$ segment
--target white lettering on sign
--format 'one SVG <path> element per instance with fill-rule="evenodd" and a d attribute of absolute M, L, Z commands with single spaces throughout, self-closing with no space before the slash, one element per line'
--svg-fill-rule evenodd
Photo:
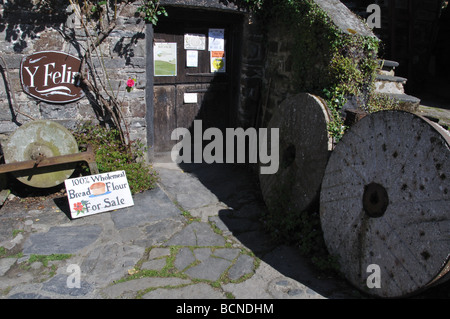
<path fill-rule="evenodd" d="M 48 102 L 57 103 L 68 103 L 79 99 L 84 96 L 84 92 L 79 86 L 77 82 L 77 78 L 80 73 L 81 60 L 76 57 L 61 52 L 49 51 L 41 51 L 33 54 L 24 58 L 21 65 L 21 81 L 24 91 L 35 98 Z"/>
<path fill-rule="evenodd" d="M 65 180 L 65 184 L 72 218 L 78 218 L 99 213 L 123 208 L 133 206 L 134 203 L 128 183 L 125 171 L 112 172 L 70 179 Z"/>

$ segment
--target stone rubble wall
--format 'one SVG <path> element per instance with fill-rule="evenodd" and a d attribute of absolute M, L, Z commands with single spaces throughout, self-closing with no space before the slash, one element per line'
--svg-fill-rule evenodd
<path fill-rule="evenodd" d="M 25 93 L 20 82 L 20 66 L 22 58 L 39 51 L 57 51 L 67 53 L 81 58 L 87 45 L 87 38 L 79 20 L 74 13 L 70 14 L 71 6 L 67 7 L 66 14 L 60 10 L 55 16 L 40 17 L 30 10 L 20 10 L 4 4 L 0 6 L 0 38 L 2 74 L 0 81 L 0 142 L 5 141 L 8 135 L 15 131 L 19 126 L 31 119 L 17 112 L 19 110 L 34 119 L 45 119 L 57 121 L 69 129 L 73 129 L 86 120 L 96 122 L 102 120 L 97 117 L 95 104 L 86 96 L 76 102 L 65 104 L 52 104 L 37 100 Z M 146 144 L 147 135 L 145 90 L 146 82 L 146 54 L 145 23 L 143 19 L 135 16 L 136 6 L 132 5 L 126 8 L 118 19 L 118 25 L 99 48 L 104 59 L 92 57 L 92 61 L 100 72 L 99 77 L 105 80 L 101 66 L 103 62 L 113 92 L 123 101 L 123 112 L 129 127 L 131 140 L 139 139 Z M 137 79 L 137 84 L 134 90 L 129 93 L 125 91 L 126 81 L 129 77 Z M 5 62 L 9 73 L 9 82 L 17 103 L 16 105 L 5 86 L 7 74 L 4 67 Z M 63 33 L 74 39 L 74 34 L 76 41 L 69 41 L 64 38 Z"/>

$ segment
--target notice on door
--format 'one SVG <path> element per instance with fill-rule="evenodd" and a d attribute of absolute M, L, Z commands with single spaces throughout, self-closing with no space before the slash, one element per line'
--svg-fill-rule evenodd
<path fill-rule="evenodd" d="M 223 29 L 209 29 L 209 34 L 208 38 L 209 44 L 208 49 L 209 47 L 209 51 L 224 51 L 225 49 L 225 42 L 224 38 L 225 30 Z"/>
<path fill-rule="evenodd" d="M 117 171 L 107 173 L 80 177 L 64 180 L 72 218 L 77 218 L 108 211 L 119 209 L 135 205 L 134 203 L 128 183 L 125 171 Z"/>
<path fill-rule="evenodd" d="M 211 59 L 210 57 L 211 63 L 211 72 L 226 72 L 225 53 L 224 51 L 211 51 L 210 53 Z"/>
<path fill-rule="evenodd" d="M 198 67 L 198 51 L 194 50 L 186 50 L 186 67 Z"/>
<path fill-rule="evenodd" d="M 184 49 L 189 50 L 205 50 L 206 46 L 206 35 L 202 34 L 185 34 L 184 37 Z"/>
<path fill-rule="evenodd" d="M 177 43 L 160 43 L 158 42 L 154 44 L 154 76 L 177 76 Z"/>

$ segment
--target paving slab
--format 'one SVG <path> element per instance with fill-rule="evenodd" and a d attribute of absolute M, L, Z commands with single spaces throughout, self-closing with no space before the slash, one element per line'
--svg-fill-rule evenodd
<path fill-rule="evenodd" d="M 3 276 L 11 267 L 11 266 L 15 264 L 17 260 L 17 258 L 3 258 L 1 259 L 0 260 L 0 276 Z"/>
<path fill-rule="evenodd" d="M 246 275 L 251 274 L 254 270 L 254 262 L 255 264 L 254 258 L 251 257 L 247 255 L 240 255 L 235 264 L 230 268 L 228 272 L 228 276 L 230 280 L 237 280 Z"/>
<path fill-rule="evenodd" d="M 185 271 L 188 276 L 192 278 L 199 279 L 214 281 L 218 280 L 221 276 L 231 264 L 231 261 L 219 258 L 217 258 L 210 256 L 203 260 L 197 265 L 192 267 Z"/>
<path fill-rule="evenodd" d="M 214 288 L 209 285 L 205 283 L 191 285 L 175 289 L 159 288 L 148 293 L 142 296 L 143 299 L 226 299 L 226 297 L 222 291 L 218 289 Z"/>
<path fill-rule="evenodd" d="M 32 234 L 28 240 L 24 245 L 23 254 L 37 254 L 41 255 L 60 254 L 69 254 L 74 253 L 91 244 L 97 240 L 102 230 L 101 226 L 97 225 L 89 225 L 85 226 L 64 226 L 58 227 L 59 226 L 52 227 L 47 233 L 42 233 Z"/>
<path fill-rule="evenodd" d="M 174 264 L 176 268 L 180 271 L 182 271 L 188 267 L 190 265 L 196 261 L 196 259 L 191 249 L 186 247 L 180 249 L 176 257 Z"/>
<path fill-rule="evenodd" d="M 176 278 L 144 277 L 146 278 L 141 278 L 118 283 L 109 286 L 103 289 L 102 293 L 108 297 L 113 299 L 121 297 L 130 298 L 135 298 L 137 293 L 144 290 L 151 288 L 160 287 L 164 287 L 173 286 L 173 287 L 185 285 L 193 283 L 191 281 L 186 279 Z"/>
<path fill-rule="evenodd" d="M 168 246 L 172 245 L 187 246 L 223 246 L 225 243 L 225 239 L 221 235 L 214 233 L 213 229 L 207 224 L 199 222 L 193 222 L 187 226 L 175 235 L 164 244 Z"/>
<path fill-rule="evenodd" d="M 82 297 L 87 295 L 93 291 L 94 287 L 89 283 L 85 281 L 80 281 L 79 287 L 75 287 L 67 285 L 68 276 L 60 274 L 53 277 L 42 285 L 42 290 L 60 295 L 63 295 L 73 297 Z"/>
<path fill-rule="evenodd" d="M 170 201 L 165 193 L 160 188 L 156 188 L 152 190 L 134 195 L 134 206 L 111 213 L 111 217 L 117 229 L 119 229 L 146 224 L 153 222 L 160 221 L 161 219 L 172 218 L 176 219 L 181 217 L 181 213 L 174 203 Z"/>

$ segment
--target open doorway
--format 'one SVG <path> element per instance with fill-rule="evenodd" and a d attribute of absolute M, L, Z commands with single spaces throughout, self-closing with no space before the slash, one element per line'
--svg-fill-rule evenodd
<path fill-rule="evenodd" d="M 152 72 L 146 76 L 152 86 L 148 85 L 148 89 L 153 89 L 153 99 L 146 104 L 153 109 L 153 116 L 150 120 L 153 125 L 153 157 L 167 157 L 177 140 L 171 140 L 171 133 L 177 128 L 184 128 L 191 129 L 193 121 L 197 119 L 202 120 L 204 130 L 211 126 L 221 129 L 234 126 L 239 99 L 239 87 L 241 45 L 243 18 L 242 14 L 185 8 L 167 7 L 168 17 L 162 18 L 154 28 L 152 38 L 146 39 L 153 42 L 147 47 L 152 49 Z"/>

